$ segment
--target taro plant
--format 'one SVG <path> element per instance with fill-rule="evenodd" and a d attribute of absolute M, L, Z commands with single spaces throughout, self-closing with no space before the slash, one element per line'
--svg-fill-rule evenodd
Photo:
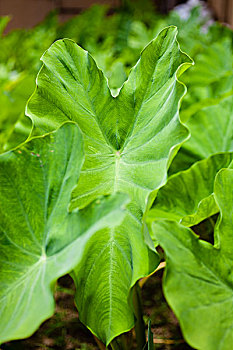
<path fill-rule="evenodd" d="M 131 201 L 126 210 L 126 214 L 122 224 L 111 230 L 104 231 L 102 235 L 93 237 L 88 243 L 85 259 L 73 269 L 72 276 L 78 289 L 75 298 L 81 320 L 101 340 L 107 345 L 118 335 L 131 329 L 134 324 L 134 311 L 129 299 L 130 292 L 137 280 L 153 272 L 158 265 L 159 257 L 154 248 L 147 231 L 143 231 L 142 219 L 150 197 L 166 180 L 167 169 L 182 142 L 188 137 L 188 130 L 179 122 L 179 105 L 186 88 L 177 79 L 192 63 L 186 54 L 181 52 L 176 39 L 177 30 L 174 26 L 165 29 L 145 48 L 138 62 L 131 72 L 127 81 L 123 86 L 118 96 L 114 98 L 109 90 L 106 79 L 91 56 L 73 42 L 65 39 L 56 42 L 42 57 L 43 66 L 37 78 L 37 89 L 27 105 L 26 113 L 32 119 L 37 131 L 44 133 L 53 130 L 66 120 L 76 121 L 84 135 L 85 160 L 78 183 L 72 194 L 71 209 L 82 208 L 100 195 L 106 195 L 118 191 L 128 194 Z"/>
<path fill-rule="evenodd" d="M 207 67 L 211 80 L 207 89 L 211 95 L 205 99 L 197 97 L 199 88 L 197 79 L 192 89 L 192 78 L 195 74 L 194 68 L 188 85 L 197 95 L 187 97 L 180 122 L 179 111 L 186 88 L 179 78 L 192 63 L 191 59 L 181 51 L 177 39 L 177 30 L 173 25 L 161 31 L 157 37 L 148 44 L 117 95 L 112 95 L 106 78 L 90 54 L 69 39 L 57 40 L 42 56 L 43 65 L 36 79 L 37 88 L 26 106 L 26 113 L 34 125 L 29 140 L 16 148 L 0 156 L 0 231 L 1 235 L 0 296 L 0 342 L 28 337 L 54 312 L 53 292 L 56 279 L 69 272 L 76 286 L 75 301 L 80 319 L 108 349 L 127 349 L 131 346 L 117 337 L 135 327 L 138 349 L 153 349 L 153 337 L 149 321 L 147 345 L 140 305 L 140 291 L 138 280 L 153 273 L 159 265 L 161 257 L 157 250 L 159 244 L 164 250 L 166 266 L 163 284 L 165 297 L 178 318 L 185 338 L 191 346 L 199 350 L 231 349 L 233 340 L 232 325 L 232 227 L 233 133 L 232 129 L 233 103 L 230 84 L 232 78 L 231 61 L 215 82 L 211 67 Z M 213 235 L 205 240 L 201 232 L 198 238 L 196 227 L 206 219 L 211 225 Z M 186 108 L 193 96 L 196 105 Z M 201 59 L 197 75 L 204 69 Z M 174 175 L 167 176 L 171 164 Z M 219 91 L 215 100 L 214 91 Z"/>
<path fill-rule="evenodd" d="M 76 286 L 75 300 L 81 320 L 107 347 L 116 336 L 131 329 L 134 325 L 137 306 L 132 297 L 134 286 L 140 278 L 147 276 L 155 270 L 159 262 L 159 256 L 143 223 L 143 214 L 156 192 L 165 182 L 169 165 L 181 145 L 188 137 L 188 130 L 179 122 L 179 107 L 186 88 L 177 78 L 192 64 L 190 58 L 181 51 L 176 39 L 177 30 L 174 26 L 165 29 L 144 50 L 117 97 L 112 96 L 105 77 L 89 54 L 69 39 L 56 41 L 42 57 L 43 65 L 37 78 L 37 89 L 27 105 L 26 113 L 32 120 L 37 133 L 46 134 L 42 137 L 36 137 L 14 150 L 2 155 L 2 176 L 4 183 L 2 194 L 1 223 L 2 242 L 1 247 L 1 293 L 2 307 L 0 322 L 1 341 L 26 337 L 36 330 L 39 324 L 53 313 L 54 305 L 52 289 L 57 278 L 63 274 L 70 272 Z M 130 199 L 123 216 L 121 206 L 126 202 L 125 195 Z M 144 339 L 138 335 L 139 349 L 144 345 Z M 72 124 L 62 124 L 71 120 L 77 123 L 78 127 Z M 84 157 L 82 147 L 82 136 L 84 143 Z M 111 197 L 98 199 L 102 195 Z M 36 312 L 37 320 L 32 322 Z M 124 195 L 116 194 L 121 191 Z"/>

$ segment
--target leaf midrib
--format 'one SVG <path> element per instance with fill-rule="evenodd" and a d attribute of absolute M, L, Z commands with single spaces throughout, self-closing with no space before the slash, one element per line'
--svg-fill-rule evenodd
<path fill-rule="evenodd" d="M 147 101 L 148 100 L 144 101 L 144 98 L 149 88 L 150 84 L 146 84 L 146 88 L 144 89 L 143 98 L 141 99 L 141 103 L 138 109 L 136 114 L 134 116 L 134 121 L 132 126 L 129 132 L 126 136 L 122 146 L 122 152 L 128 143 L 131 137 L 133 132 L 139 115 L 143 106 Z M 156 53 L 158 58 L 158 59 L 155 66 L 154 65 L 154 69 L 152 69 L 153 74 L 150 74 L 150 76 L 153 76 L 154 73 L 157 69 L 158 63 L 159 61 L 163 56 L 160 55 L 163 43 L 161 41 L 159 49 Z M 136 87 L 136 82 L 134 78 L 134 82 L 133 97 L 134 105 L 135 107 L 136 97 L 135 99 Z M 142 56 L 141 55 L 137 63 L 134 67 L 135 68 L 141 61 L 142 60 Z M 175 35 L 172 42 L 169 46 L 171 46 L 173 45 L 175 40 L 176 40 L 176 35 Z M 162 87 L 161 88 L 157 90 L 155 94 L 157 94 L 160 90 Z M 167 35 L 167 32 L 166 31 L 166 35 L 163 39 L 164 41 Z M 121 94 L 121 89 L 120 92 L 118 96 L 117 97 Z M 178 69 L 177 67 L 176 71 L 176 73 Z"/>
<path fill-rule="evenodd" d="M 23 277 L 18 278 L 15 283 L 11 284 L 9 288 L 4 290 L 4 294 L 0 299 L 0 303 L 10 295 L 8 294 L 12 294 L 10 293 L 19 286 L 32 275 L 34 271 L 38 268 L 41 263 L 45 263 L 46 260 L 43 260 L 41 259 L 43 255 L 39 256 L 38 254 L 38 257 L 40 257 L 36 263 L 32 265 L 29 266 L 31 266 L 27 271 L 26 273 L 21 276 Z"/>

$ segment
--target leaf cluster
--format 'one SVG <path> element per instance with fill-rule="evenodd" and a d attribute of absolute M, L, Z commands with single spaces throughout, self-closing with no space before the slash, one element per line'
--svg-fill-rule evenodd
<path fill-rule="evenodd" d="M 142 335 L 137 334 L 138 348 L 144 348 L 145 342 L 143 319 L 140 313 L 139 280 L 152 274 L 160 263 L 159 245 L 164 249 L 166 266 L 163 283 L 165 297 L 178 318 L 186 341 L 197 350 L 231 349 L 233 341 L 232 280 L 233 184 L 233 35 L 231 30 L 216 23 L 207 26 L 207 19 L 202 17 L 200 7 L 193 8 L 188 18 L 183 20 L 175 11 L 164 17 L 152 11 L 150 2 L 143 17 L 139 2 L 126 2 L 125 6 L 113 15 L 107 15 L 108 8 L 101 6 L 95 6 L 62 25 L 58 23 L 56 14 L 52 13 L 43 23 L 29 31 L 14 31 L 1 37 L 0 68 L 0 145 L 2 150 L 11 150 L 0 155 L 0 342 L 28 337 L 54 312 L 54 287 L 58 278 L 69 273 L 74 280 L 76 288 L 75 301 L 81 321 L 107 346 L 118 346 L 117 336 L 134 328 L 142 330 Z M 25 103 L 31 93 L 35 75 L 41 64 L 38 59 L 44 51 L 41 59 L 42 65 L 36 80 L 36 90 L 29 100 L 24 114 Z M 0 35 L 9 21 L 6 16 L 0 20 Z M 154 346 L 149 323 L 148 350 Z M 209 228 L 206 234 L 206 221 Z"/>

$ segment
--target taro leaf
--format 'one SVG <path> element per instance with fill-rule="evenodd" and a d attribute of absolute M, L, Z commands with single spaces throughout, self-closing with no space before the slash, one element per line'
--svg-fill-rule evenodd
<path fill-rule="evenodd" d="M 230 33 L 222 40 L 212 43 L 202 52 L 196 55 L 195 60 L 195 66 L 189 72 L 184 79 L 188 86 L 190 83 L 191 90 L 196 87 L 204 86 L 208 88 L 208 85 L 214 82 L 227 75 L 232 74 L 233 66 L 233 61 L 232 38 L 232 33 L 228 32 Z"/>
<path fill-rule="evenodd" d="M 233 35 L 232 31 L 225 32 L 219 35 L 223 35 L 223 39 L 215 38 L 211 38 L 211 29 L 209 33 L 210 35 L 208 40 L 206 35 L 205 39 L 207 39 L 205 46 L 207 47 L 201 50 L 195 57 L 195 66 L 186 75 L 183 80 L 188 88 L 188 93 L 185 97 L 182 106 L 182 110 L 181 116 L 183 121 L 184 116 L 183 111 L 184 110 L 188 109 L 197 103 L 209 98 L 218 98 L 225 93 L 229 92 L 232 88 L 233 64 L 233 48 L 232 43 Z M 218 87 L 216 90 L 216 84 Z"/>
<path fill-rule="evenodd" d="M 53 286 L 58 278 L 72 270 L 81 258 L 86 243 L 93 233 L 105 227 L 110 228 L 121 221 L 123 214 L 121 207 L 126 200 L 124 195 L 116 194 L 106 198 L 101 198 L 81 211 L 68 212 L 71 192 L 78 179 L 83 161 L 83 145 L 81 133 L 76 125 L 72 123 L 66 123 L 57 131 L 42 137 L 36 138 L 16 149 L 0 156 L 0 181 L 1 185 L 0 198 L 0 342 L 26 337 L 31 335 L 43 321 L 52 315 L 54 311 Z"/>
<path fill-rule="evenodd" d="M 218 104 L 206 107 L 201 109 L 188 120 L 186 124 L 191 132 L 191 137 L 183 146 L 172 164 L 172 172 L 174 172 L 178 169 L 182 170 L 186 169 L 198 160 L 204 159 L 216 153 L 233 151 L 233 95 L 221 100 Z"/>
<path fill-rule="evenodd" d="M 99 195 L 113 193 L 117 191 L 129 194 L 131 200 L 125 219 L 118 228 L 110 230 L 103 230 L 101 236 L 95 235 L 89 242 L 81 263 L 76 267 L 73 275 L 77 288 L 76 301 L 81 319 L 97 337 L 107 344 L 117 335 L 130 329 L 134 324 L 134 316 L 128 298 L 130 289 L 138 279 L 151 273 L 156 267 L 159 260 L 152 243 L 150 247 L 145 243 L 142 231 L 142 214 L 146 207 L 147 198 L 152 191 L 160 187 L 166 179 L 167 168 L 179 146 L 188 136 L 187 129 L 180 123 L 178 115 L 180 101 L 185 91 L 184 86 L 178 82 L 177 77 L 191 64 L 189 58 L 180 51 L 176 40 L 177 30 L 174 26 L 165 29 L 144 50 L 137 64 L 132 70 L 127 81 L 116 98 L 112 97 L 103 73 L 98 69 L 92 57 L 72 41 L 66 39 L 55 42 L 42 58 L 44 65 L 37 78 L 37 88 L 27 107 L 27 113 L 41 132 L 53 129 L 66 120 L 71 119 L 77 122 L 84 135 L 85 147 L 85 162 L 77 188 L 74 190 L 72 208 L 83 207 Z"/>
<path fill-rule="evenodd" d="M 163 285 L 165 296 L 168 302 L 174 311 L 179 320 L 185 338 L 192 347 L 201 350 L 231 350 L 233 342 L 233 310 L 232 306 L 233 302 L 233 213 L 233 193 L 232 189 L 233 177 L 233 169 L 222 169 L 216 177 L 214 194 L 221 213 L 221 218 L 215 228 L 215 242 L 214 246 L 207 242 L 199 239 L 192 231 L 179 224 L 167 220 L 155 222 L 152 226 L 158 241 L 165 251 L 166 257 L 166 270 Z"/>
<path fill-rule="evenodd" d="M 200 101 L 194 103 L 190 100 L 187 104 L 187 100 L 185 100 L 186 104 L 186 108 L 184 108 L 185 104 L 181 106 L 183 107 L 181 113 L 181 121 L 185 123 L 192 117 L 201 110 L 202 110 L 207 107 L 211 107 L 212 106 L 217 105 L 223 100 L 233 95 L 233 73 L 232 71 L 232 75 L 219 79 L 217 82 L 213 83 L 208 86 L 208 93 L 206 93 L 204 97 L 203 95 L 203 100 L 201 97 Z M 201 88 L 199 88 L 200 92 Z"/>
<path fill-rule="evenodd" d="M 217 172 L 223 168 L 227 168 L 232 160 L 233 154 L 231 153 L 221 153 L 195 163 L 192 167 L 185 171 L 176 174 L 170 177 L 166 185 L 160 189 L 151 209 L 147 215 L 147 221 L 149 222 L 163 218 L 174 220 L 186 226 L 192 226 L 197 224 L 203 220 L 219 212 L 213 193 L 214 187 L 214 182 Z"/>
<path fill-rule="evenodd" d="M 201 110 L 191 118 L 188 120 L 187 125 L 191 131 L 192 136 L 184 146 L 184 149 L 190 153 L 193 153 L 198 159 L 203 159 L 215 153 L 222 152 L 233 151 L 233 95 L 221 101 L 218 105 L 207 107 Z"/>

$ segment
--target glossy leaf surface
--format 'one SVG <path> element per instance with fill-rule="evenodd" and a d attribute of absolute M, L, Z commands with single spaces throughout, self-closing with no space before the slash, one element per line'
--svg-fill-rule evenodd
<path fill-rule="evenodd" d="M 57 131 L 42 137 L 36 138 L 16 149 L 0 156 L 0 181 L 1 185 L 0 196 L 0 342 L 30 336 L 42 322 L 53 314 L 54 310 L 53 287 L 57 279 L 70 271 L 81 259 L 86 242 L 96 232 L 106 227 L 111 227 L 120 222 L 123 217 L 122 205 L 127 201 L 124 195 L 116 194 L 111 197 L 101 198 L 80 211 L 70 212 L 68 210 L 72 188 L 77 183 L 83 161 L 83 147 L 82 136 L 76 124 L 66 123 Z"/>
<path fill-rule="evenodd" d="M 165 29 L 144 50 L 138 62 L 131 72 L 129 78 L 116 98 L 112 97 L 103 73 L 97 67 L 92 57 L 73 42 L 65 39 L 56 42 L 42 57 L 44 65 L 37 78 L 37 88 L 27 107 L 27 113 L 32 119 L 36 127 L 43 132 L 54 129 L 63 122 L 70 119 L 77 122 L 84 135 L 85 153 L 85 161 L 77 188 L 74 190 L 72 208 L 83 207 L 99 195 L 108 194 L 118 191 L 128 194 L 131 200 L 126 217 L 122 224 L 113 230 L 104 230 L 100 236 L 91 237 L 81 264 L 76 267 L 73 275 L 77 288 L 76 302 L 81 320 L 107 345 L 117 335 L 130 329 L 134 324 L 134 316 L 128 298 L 130 289 L 139 278 L 147 275 L 155 269 L 159 260 L 151 241 L 150 248 L 145 242 L 145 238 L 142 232 L 142 216 L 149 194 L 163 184 L 166 178 L 167 168 L 178 147 L 189 136 L 186 128 L 180 123 L 178 115 L 180 101 L 184 93 L 184 86 L 178 82 L 177 77 L 191 64 L 189 58 L 180 51 L 176 40 L 177 30 L 174 26 Z M 148 242 L 150 237 L 146 236 Z"/>

